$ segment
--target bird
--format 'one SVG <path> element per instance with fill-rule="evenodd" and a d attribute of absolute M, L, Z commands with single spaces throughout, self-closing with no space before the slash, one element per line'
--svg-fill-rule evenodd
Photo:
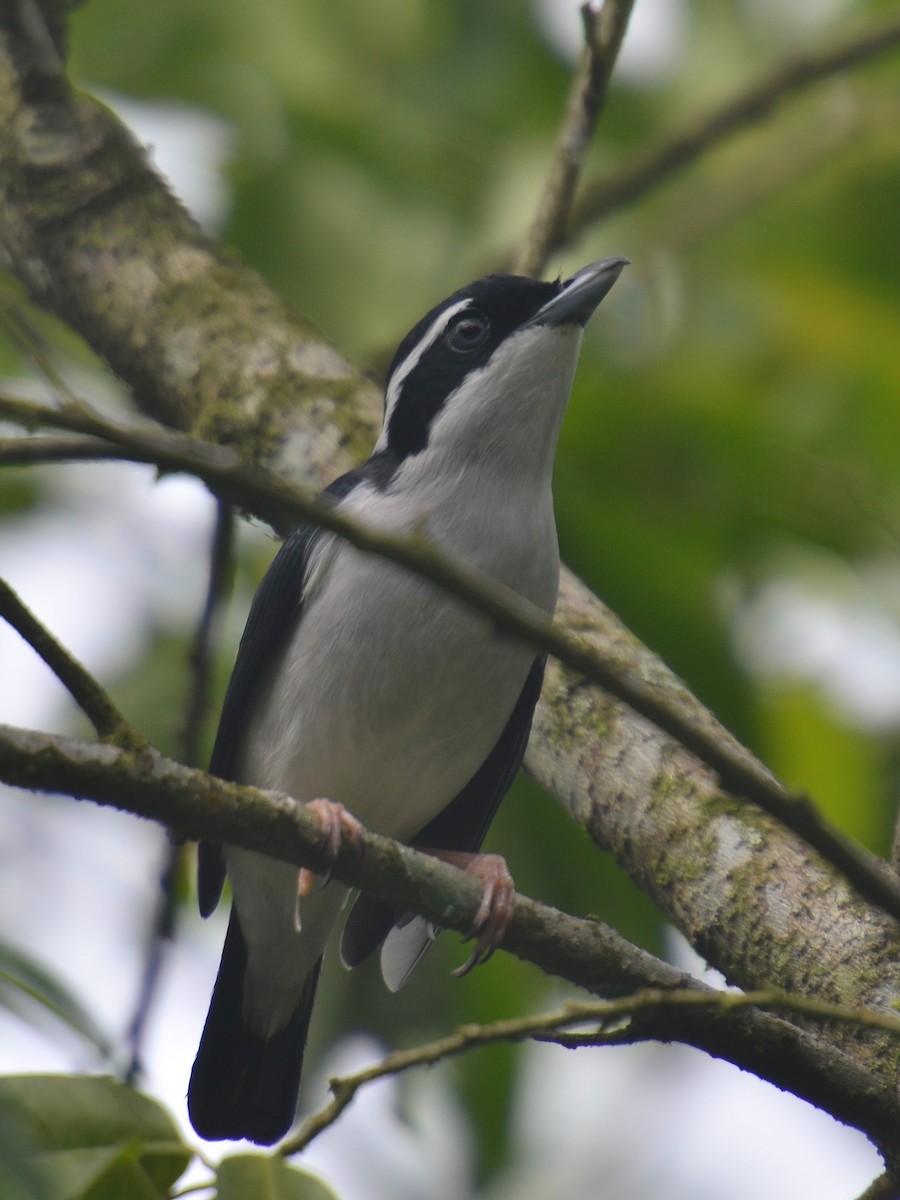
<path fill-rule="evenodd" d="M 209 768 L 214 777 L 280 791 L 314 807 L 332 849 L 364 826 L 470 869 L 482 881 L 484 897 L 473 934 L 478 940 L 467 968 L 492 953 L 510 918 L 515 889 L 501 857 L 478 854 L 493 815 L 521 765 L 543 679 L 544 655 L 497 629 L 480 614 L 428 579 L 304 522 L 283 543 L 254 596 L 224 701 Z M 383 426 L 370 458 L 326 487 L 321 499 L 351 520 L 391 535 L 424 536 L 441 554 L 500 583 L 552 615 L 558 590 L 559 554 L 552 495 L 553 460 L 587 321 L 629 261 L 611 256 L 556 281 L 492 274 L 461 288 L 428 312 L 400 343 L 385 379 Z M 309 872 L 244 848 L 205 842 L 198 849 L 198 896 L 204 917 L 217 906 L 227 874 L 233 899 L 221 961 L 189 1084 L 188 1111 L 194 1130 L 206 1140 L 241 1139 L 269 1146 L 284 1136 L 295 1120 L 305 1044 L 323 953 L 349 892 L 335 880 L 313 891 Z M 435 938 L 427 921 L 361 894 L 350 911 L 341 940 L 341 960 L 352 968 L 381 946 L 382 975 L 390 989 L 402 987 Z"/>

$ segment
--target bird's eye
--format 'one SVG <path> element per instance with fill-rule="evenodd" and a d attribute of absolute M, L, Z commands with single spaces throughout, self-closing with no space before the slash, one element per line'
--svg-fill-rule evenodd
<path fill-rule="evenodd" d="M 459 316 L 450 326 L 445 336 L 448 346 L 457 353 L 470 353 L 480 348 L 487 340 L 490 330 L 490 324 L 487 318 L 481 313 L 467 312 Z"/>

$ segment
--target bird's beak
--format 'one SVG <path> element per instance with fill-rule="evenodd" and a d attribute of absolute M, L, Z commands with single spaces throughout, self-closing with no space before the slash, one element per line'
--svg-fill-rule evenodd
<path fill-rule="evenodd" d="M 625 257 L 610 257 L 584 267 L 564 283 L 560 292 L 543 306 L 537 313 L 523 324 L 521 329 L 537 326 L 558 326 L 565 323 L 574 323 L 584 326 L 596 308 L 614 285 L 624 267 L 630 263 Z"/>

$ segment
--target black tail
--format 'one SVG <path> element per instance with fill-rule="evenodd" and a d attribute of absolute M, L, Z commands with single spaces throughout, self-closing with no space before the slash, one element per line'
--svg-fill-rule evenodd
<path fill-rule="evenodd" d="M 188 1090 L 188 1107 L 191 1123 L 198 1134 L 206 1140 L 243 1139 L 270 1146 L 287 1132 L 295 1118 L 305 1044 L 321 962 L 321 958 L 310 973 L 297 1006 L 287 1027 L 267 1041 L 247 1030 L 242 1017 L 244 979 L 247 959 L 245 942 L 236 917 L 232 910 L 219 970 Z"/>

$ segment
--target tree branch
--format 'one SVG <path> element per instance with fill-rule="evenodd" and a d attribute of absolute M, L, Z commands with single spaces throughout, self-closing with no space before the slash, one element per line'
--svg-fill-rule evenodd
<path fill-rule="evenodd" d="M 199 476 L 217 493 L 239 503 L 281 527 L 304 520 L 337 534 L 359 549 L 388 559 L 429 579 L 487 616 L 498 628 L 544 650 L 673 737 L 718 775 L 723 787 L 760 805 L 836 865 L 862 894 L 900 920 L 900 879 L 886 864 L 825 819 L 808 797 L 792 794 L 693 699 L 681 683 L 670 678 L 662 688 L 659 663 L 652 677 L 641 667 L 593 648 L 552 622 L 541 610 L 494 580 L 446 558 L 419 531 L 403 537 L 374 530 L 341 515 L 326 501 L 312 499 L 266 469 L 243 463 L 236 453 L 174 432 L 127 430 L 102 419 L 80 404 L 68 404 L 57 410 L 13 398 L 0 398 L 0 415 L 32 425 L 44 423 L 104 438 L 168 469 L 186 470 Z"/>
<path fill-rule="evenodd" d="M 869 95 L 850 105 L 845 103 L 846 97 L 835 94 L 785 127 L 774 128 L 729 171 L 703 175 L 703 204 L 686 204 L 682 196 L 672 196 L 658 220 L 658 228 L 664 231 L 666 253 L 678 255 L 695 246 L 705 246 L 723 227 L 743 218 L 751 211 L 811 174 L 852 144 L 860 144 L 874 134 L 900 122 L 900 98 L 879 94 L 876 99 Z"/>
<path fill-rule="evenodd" d="M 234 515 L 230 506 L 220 501 L 217 507 L 210 552 L 210 563 L 206 596 L 189 653 L 190 683 L 180 739 L 182 761 L 192 766 L 199 765 L 203 729 L 210 705 L 212 642 L 214 626 L 231 576 L 234 527 Z M 179 911 L 178 884 L 186 869 L 187 850 L 184 844 L 167 839 L 163 850 L 156 905 L 146 941 L 142 979 L 127 1037 L 131 1050 L 126 1079 L 133 1083 L 142 1073 L 141 1051 L 146 1024 L 156 995 L 166 945 L 175 939 Z"/>
<path fill-rule="evenodd" d="M 654 148 L 638 156 L 618 170 L 586 183 L 577 201 L 566 233 L 550 250 L 558 250 L 591 226 L 639 200 L 736 134 L 768 117 L 780 103 L 845 70 L 876 59 L 900 45 L 900 17 L 894 15 L 877 22 L 860 32 L 820 51 L 791 58 Z"/>
<path fill-rule="evenodd" d="M 116 460 L 129 460 L 129 452 L 124 448 L 115 446 L 103 439 L 83 437 L 21 436 L 0 439 L 0 466 L 22 466 L 85 461 Z M 146 462 L 146 457 L 130 457 L 131 461 Z"/>
<path fill-rule="evenodd" d="M 0 726 L 0 779 L 17 786 L 73 795 L 164 823 L 181 835 L 235 844 L 315 870 L 327 868 L 318 819 L 305 806 L 283 795 L 223 781 L 167 760 L 150 748 L 138 752 Z M 889 1153 L 900 1115 L 890 1058 L 891 1035 L 870 1030 L 858 1038 L 847 1032 L 838 1046 L 806 1031 L 755 1009 L 698 1011 L 685 1008 L 668 1013 L 658 1035 L 652 1014 L 643 1016 L 646 1037 L 676 1037 L 765 1077 L 863 1130 Z M 597 994 L 607 996 L 647 989 L 709 992 L 702 984 L 630 944 L 598 920 L 581 920 L 519 895 L 504 941 L 505 950 Z M 481 900 L 481 886 L 469 875 L 393 841 L 365 831 L 359 853 L 350 845 L 343 845 L 330 871 L 336 879 L 404 909 L 416 910 L 443 927 L 468 933 Z"/>
<path fill-rule="evenodd" d="M 573 81 L 544 188 L 533 222 L 513 262 L 513 273 L 535 276 L 540 275 L 553 248 L 562 243 L 569 220 L 575 193 L 598 120 L 605 106 L 610 78 L 624 37 L 634 0 L 605 0 L 599 10 L 590 2 L 582 4 L 580 11 L 584 28 L 585 46 L 581 63 Z"/>
<path fill-rule="evenodd" d="M 66 380 L 54 361 L 53 355 L 42 335 L 19 304 L 14 303 L 0 296 L 0 324 L 6 331 L 13 345 L 17 347 L 26 359 L 31 361 L 45 381 L 57 401 L 61 403 L 75 402 L 76 398 L 70 389 Z"/>
<path fill-rule="evenodd" d="M 432 1065 L 484 1045 L 532 1040 L 562 1045 L 568 1048 L 632 1043 L 649 1040 L 630 1024 L 610 1035 L 609 1027 L 650 1012 L 663 1016 L 673 1009 L 727 1012 L 750 1008 L 813 1017 L 820 1020 L 881 1029 L 900 1039 L 900 1018 L 818 1001 L 775 991 L 740 993 L 720 991 L 650 989 L 615 1000 L 587 1003 L 570 1003 L 557 1010 L 529 1017 L 498 1020 L 485 1025 L 467 1024 L 446 1037 L 410 1049 L 393 1052 L 371 1066 L 347 1076 L 331 1078 L 328 1083 L 334 1099 L 306 1119 L 297 1131 L 279 1146 L 278 1153 L 286 1158 L 304 1150 L 317 1136 L 337 1120 L 363 1086 L 382 1078 L 399 1075 L 419 1066 Z M 572 1025 L 596 1024 L 596 1032 L 568 1035 L 563 1032 Z"/>
<path fill-rule="evenodd" d="M 348 468 L 368 453 L 374 413 L 371 385 L 324 342 L 314 326 L 291 312 L 259 277 L 200 230 L 154 171 L 131 133 L 105 105 L 73 89 L 63 74 L 48 75 L 44 43 L 21 0 L 0 8 L 0 227 L 3 231 L 4 266 L 22 281 L 32 300 L 56 314 L 74 328 L 131 388 L 141 409 L 163 423 L 239 446 L 278 469 L 284 452 L 307 477 Z M 306 420 L 286 452 L 279 434 L 287 411 Z"/>
<path fill-rule="evenodd" d="M 137 747 L 144 743 L 144 739 L 128 723 L 96 680 L 53 636 L 36 618 L 7 583 L 0 578 L 0 616 L 17 631 L 50 668 L 94 726 L 99 737 L 104 740 Z"/>
<path fill-rule="evenodd" d="M 241 845 L 314 870 L 327 870 L 337 879 L 404 908 L 412 908 L 444 927 L 469 933 L 481 899 L 481 887 L 470 875 L 390 840 L 365 831 L 359 852 L 345 842 L 333 864 L 322 843 L 320 822 L 307 806 L 283 795 L 225 781 L 168 760 L 149 747 L 135 751 L 0 725 L 0 780 L 35 791 L 62 793 L 106 805 L 167 825 L 178 837 Z M 641 951 L 598 922 L 578 920 L 521 897 L 504 943 L 508 950 L 534 962 L 550 973 L 570 977 L 589 989 L 622 991 L 643 987 L 690 987 L 690 977 Z"/>

